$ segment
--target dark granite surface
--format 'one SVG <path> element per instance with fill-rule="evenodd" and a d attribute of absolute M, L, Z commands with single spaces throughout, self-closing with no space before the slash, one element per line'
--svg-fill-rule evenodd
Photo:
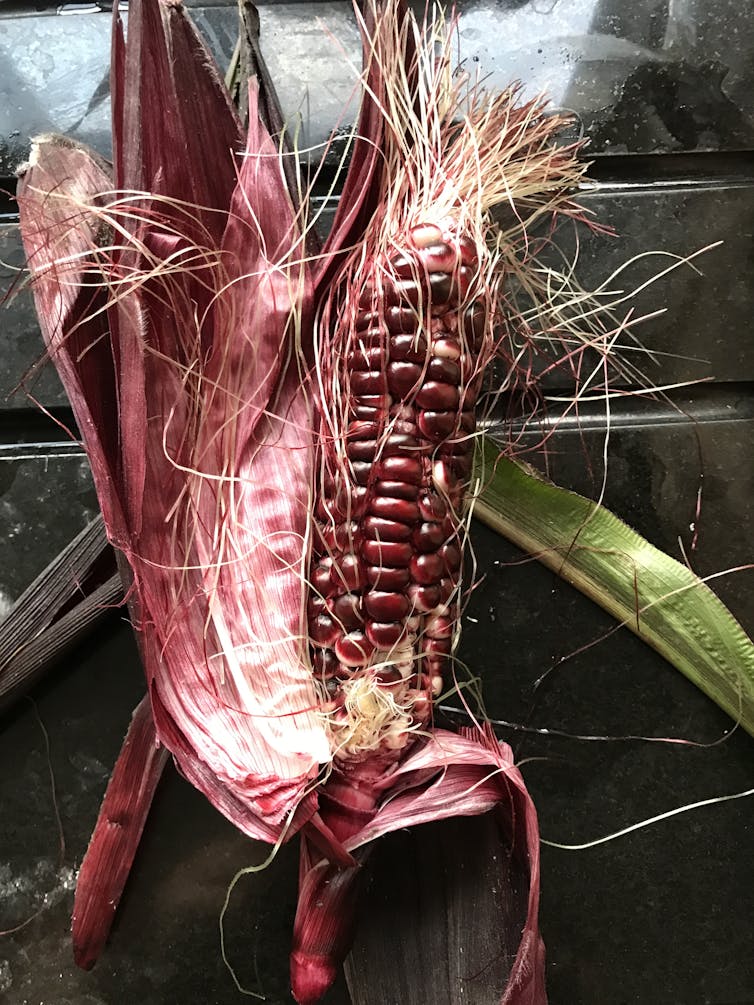
<path fill-rule="evenodd" d="M 577 113 L 582 131 L 590 135 L 594 152 L 614 152 L 747 149 L 754 141 L 754 113 L 749 97 L 754 80 L 750 51 L 754 34 L 754 7 L 732 0 L 647 0 L 639 5 L 610 0 L 466 0 L 460 3 L 460 57 L 471 72 L 479 71 L 496 88 L 520 78 L 530 96 L 546 90 L 555 105 Z M 9 176 L 28 150 L 28 135 L 42 131 L 71 132 L 105 152 L 109 149 L 107 64 L 109 57 L 109 15 L 91 5 L 63 4 L 58 8 L 15 4 L 0 12 L 0 175 Z M 303 116 L 302 145 L 322 142 L 334 126 L 347 130 L 353 117 L 342 108 L 353 91 L 355 75 L 343 59 L 344 54 L 357 66 L 360 60 L 358 34 L 349 3 L 348 2 L 260 3 L 264 47 L 287 116 Z M 224 69 L 233 49 L 235 5 L 197 3 L 192 10 Z M 21 16 L 36 9 L 37 17 Z"/>

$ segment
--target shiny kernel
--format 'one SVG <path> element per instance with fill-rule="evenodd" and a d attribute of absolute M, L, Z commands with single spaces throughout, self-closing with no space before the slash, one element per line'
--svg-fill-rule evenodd
<path fill-rule="evenodd" d="M 390 357 L 393 361 L 407 362 L 421 365 L 426 362 L 428 351 L 427 339 L 423 335 L 411 334 L 400 334 L 391 336 L 389 345 Z"/>
<path fill-rule="evenodd" d="M 387 622 L 367 621 L 365 629 L 366 635 L 368 639 L 378 650 L 388 651 L 394 648 L 402 639 L 405 633 L 402 624 L 395 622 Z"/>
<path fill-rule="evenodd" d="M 439 583 L 444 570 L 444 566 L 439 554 L 435 553 L 416 555 L 410 561 L 409 568 L 413 582 L 423 585 L 431 585 Z"/>
<path fill-rule="evenodd" d="M 408 499 L 392 498 L 374 495 L 368 506 L 369 511 L 372 515 L 406 524 L 411 524 L 419 520 L 419 508 L 417 503 Z"/>
<path fill-rule="evenodd" d="M 366 567 L 366 577 L 368 584 L 380 590 L 394 592 L 408 588 L 410 583 L 410 574 L 408 568 L 390 568 L 375 565 Z"/>
<path fill-rule="evenodd" d="M 409 610 L 409 601 L 405 594 L 395 592 L 369 591 L 363 597 L 364 607 L 369 617 L 381 622 L 398 622 L 407 615 Z"/>
<path fill-rule="evenodd" d="M 374 477 L 378 480 L 394 480 L 419 485 L 422 479 L 423 467 L 421 460 L 411 457 L 386 457 L 377 461 L 374 466 Z"/>
<path fill-rule="evenodd" d="M 411 537 L 412 531 L 409 525 L 396 521 L 375 516 L 370 514 L 365 519 L 363 523 L 363 530 L 366 537 L 373 540 L 396 541 L 408 541 Z"/>
<path fill-rule="evenodd" d="M 419 364 L 406 361 L 396 361 L 389 364 L 387 368 L 387 383 L 390 394 L 397 398 L 406 398 L 413 392 L 417 390 L 423 377 L 423 369 Z"/>
<path fill-rule="evenodd" d="M 409 482 L 396 481 L 392 480 L 388 481 L 381 480 L 376 482 L 374 486 L 374 492 L 376 495 L 411 500 L 416 500 L 420 491 L 420 486 Z"/>
<path fill-rule="evenodd" d="M 376 370 L 370 370 L 361 372 L 357 371 L 350 373 L 350 390 L 352 394 L 358 397 L 363 396 L 377 396 L 387 392 L 388 388 L 386 375 L 382 371 Z"/>
<path fill-rule="evenodd" d="M 459 390 L 457 386 L 437 381 L 427 381 L 416 394 L 416 403 L 420 408 L 432 410 L 438 412 L 444 412 L 457 409 L 459 401 Z"/>
<path fill-rule="evenodd" d="M 412 609 L 421 614 L 428 614 L 436 610 L 440 599 L 440 590 L 438 586 L 424 585 L 413 583 L 408 588 L 407 593 Z"/>
<path fill-rule="evenodd" d="M 432 442 L 439 443 L 455 433 L 458 421 L 458 413 L 454 411 L 425 410 L 419 413 L 418 422 L 419 429 L 423 436 Z"/>
<path fill-rule="evenodd" d="M 393 568 L 408 568 L 413 556 L 413 549 L 410 544 L 401 542 L 392 542 L 365 540 L 361 546 L 361 553 L 367 563 L 372 566 L 385 566 Z"/>
<path fill-rule="evenodd" d="M 335 654 L 339 661 L 347 667 L 359 667 L 367 665 L 375 648 L 363 631 L 355 630 L 339 638 L 334 646 Z"/>
<path fill-rule="evenodd" d="M 349 631 L 358 627 L 362 624 L 363 620 L 361 612 L 361 599 L 360 595 L 353 593 L 345 593 L 335 598 L 331 601 L 332 613 L 333 618 L 337 621 L 344 630 Z"/>

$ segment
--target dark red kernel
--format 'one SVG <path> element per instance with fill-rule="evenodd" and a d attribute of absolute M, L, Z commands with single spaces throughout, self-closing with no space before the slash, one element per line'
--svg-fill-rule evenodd
<path fill-rule="evenodd" d="M 374 486 L 374 494 L 382 496 L 412 500 L 417 500 L 420 489 L 419 485 L 394 480 L 392 481 L 377 481 Z"/>
<path fill-rule="evenodd" d="M 325 597 L 329 596 L 334 587 L 331 578 L 332 564 L 330 559 L 313 566 L 310 572 L 310 578 L 312 590 Z"/>
<path fill-rule="evenodd" d="M 375 422 L 359 420 L 350 422 L 347 428 L 346 435 L 348 440 L 357 440 L 372 439 L 378 436 L 381 431 L 381 425 Z"/>
<path fill-rule="evenodd" d="M 371 463 L 374 459 L 376 455 L 378 447 L 378 441 L 375 439 L 365 439 L 361 440 L 353 440 L 347 443 L 346 448 L 347 457 L 352 461 L 367 461 Z"/>
<path fill-rule="evenodd" d="M 458 240 L 458 249 L 462 263 L 466 266 L 476 266 L 478 263 L 477 250 L 473 241 L 467 237 L 463 237 Z"/>
<path fill-rule="evenodd" d="M 477 300 L 470 305 L 463 314 L 462 325 L 462 332 L 469 345 L 475 348 L 479 346 L 487 330 L 487 309 L 482 301 Z"/>
<path fill-rule="evenodd" d="M 394 305 L 398 303 L 397 295 L 394 288 L 394 284 L 386 281 L 379 284 L 378 289 L 370 282 L 365 283 L 360 294 L 358 302 L 359 308 L 373 311 L 373 308 L 379 304 Z"/>
<path fill-rule="evenodd" d="M 407 305 L 413 308 L 426 310 L 428 306 L 428 298 L 427 293 L 422 282 L 418 282 L 414 279 L 398 279 L 391 286 L 392 295 L 396 298 L 393 302 L 402 305 Z"/>
<path fill-rule="evenodd" d="M 446 305 L 450 299 L 453 291 L 453 286 L 452 277 L 446 272 L 433 272 L 429 274 L 429 286 L 431 293 L 432 306 L 436 308 L 442 305 Z"/>
<path fill-rule="evenodd" d="M 477 273 L 477 268 L 467 265 L 463 265 L 453 274 L 453 288 L 454 298 L 461 302 L 467 297 L 470 286 Z"/>
<path fill-rule="evenodd" d="M 420 585 L 413 582 L 408 588 L 407 594 L 412 608 L 419 613 L 426 614 L 434 610 L 440 602 L 440 591 L 439 587 L 431 585 Z"/>
<path fill-rule="evenodd" d="M 456 409 L 459 402 L 459 392 L 457 386 L 437 381 L 427 381 L 416 394 L 416 404 L 421 408 L 441 412 Z"/>
<path fill-rule="evenodd" d="M 385 566 L 393 568 L 407 568 L 413 556 L 413 549 L 410 544 L 403 542 L 393 542 L 366 540 L 361 544 L 361 553 L 368 564 L 374 566 Z"/>
<path fill-rule="evenodd" d="M 461 381 L 461 369 L 458 363 L 448 358 L 434 356 L 430 360 L 427 369 L 427 378 L 433 381 L 437 381 L 458 386 Z"/>
<path fill-rule="evenodd" d="M 368 510 L 372 515 L 406 524 L 411 524 L 417 521 L 420 515 L 418 504 L 412 500 L 396 498 L 392 498 L 385 496 L 374 496 L 368 505 Z"/>
<path fill-rule="evenodd" d="M 376 422 L 385 417 L 388 411 L 383 408 L 376 408 L 368 406 L 364 406 L 359 403 L 359 399 L 353 398 L 349 406 L 349 417 L 365 421 Z"/>
<path fill-rule="evenodd" d="M 476 404 L 478 398 L 481 385 L 480 381 L 475 380 L 462 389 L 460 397 L 461 405 L 462 409 L 467 410 L 473 409 Z"/>
<path fill-rule="evenodd" d="M 326 614 L 322 614 L 309 621 L 309 637 L 313 645 L 321 647 L 331 648 L 342 633 L 340 628 L 333 619 L 333 618 Z"/>
<path fill-rule="evenodd" d="M 381 457 L 385 458 L 393 456 L 414 456 L 418 453 L 426 452 L 426 447 L 422 445 L 417 437 L 408 433 L 398 432 L 393 432 L 381 440 L 379 446 Z"/>
<path fill-rule="evenodd" d="M 419 322 L 416 312 L 410 308 L 391 306 L 384 311 L 384 327 L 393 335 L 400 333 L 411 333 L 415 331 Z"/>
<path fill-rule="evenodd" d="M 446 534 L 442 524 L 435 522 L 424 522 L 414 529 L 411 539 L 418 551 L 423 552 L 431 552 L 436 550 L 443 544 L 446 539 Z"/>
<path fill-rule="evenodd" d="M 452 642 L 450 638 L 443 638 L 439 639 L 431 638 L 425 638 L 422 642 L 422 651 L 429 657 L 446 656 L 450 655 Z"/>
<path fill-rule="evenodd" d="M 405 630 L 402 624 L 393 622 L 387 622 L 367 621 L 365 629 L 366 635 L 370 642 L 379 650 L 389 650 L 398 644 L 405 635 Z"/>
<path fill-rule="evenodd" d="M 325 599 L 321 596 L 317 594 L 310 594 L 307 601 L 307 617 L 310 622 L 320 615 L 327 613 L 327 605 Z"/>
<path fill-rule="evenodd" d="M 411 536 L 411 527 L 403 523 L 369 514 L 363 522 L 363 530 L 366 537 L 374 540 L 393 541 L 408 541 Z"/>
<path fill-rule="evenodd" d="M 339 662 L 333 651 L 329 648 L 325 649 L 315 649 L 311 658 L 312 665 L 315 675 L 325 678 L 332 678 L 336 673 L 338 668 Z"/>
<path fill-rule="evenodd" d="M 363 310 L 358 312 L 355 325 L 355 330 L 360 333 L 372 328 L 377 331 L 380 331 L 381 317 L 380 312 L 364 311 Z"/>
<path fill-rule="evenodd" d="M 391 336 L 389 347 L 391 360 L 398 361 L 405 361 L 417 364 L 422 364 L 426 362 L 428 350 L 426 338 L 422 335 L 410 334 L 400 334 Z"/>
<path fill-rule="evenodd" d="M 356 460 L 351 463 L 351 468 L 354 480 L 358 486 L 364 486 L 368 485 L 372 471 L 372 465 L 371 461 Z"/>
<path fill-rule="evenodd" d="M 340 556 L 334 564 L 331 577 L 333 584 L 342 586 L 346 592 L 353 592 L 362 588 L 366 584 L 362 565 L 358 557 L 352 553 Z"/>
<path fill-rule="evenodd" d="M 470 477 L 473 467 L 473 456 L 470 450 L 464 453 L 451 455 L 444 459 L 455 477 L 461 481 L 466 481 Z"/>
<path fill-rule="evenodd" d="M 382 347 L 358 348 L 347 355 L 347 368 L 352 371 L 366 371 L 383 370 L 386 364 L 388 357 L 387 345 Z"/>
<path fill-rule="evenodd" d="M 393 273 L 401 279 L 408 279 L 417 280 L 420 276 L 423 270 L 421 262 L 415 257 L 409 255 L 404 252 L 400 252 L 390 258 L 390 266 Z"/>
<path fill-rule="evenodd" d="M 359 528 L 358 523 L 353 521 L 336 524 L 330 524 L 315 526 L 315 545 L 322 554 L 336 552 L 342 552 L 350 549 L 354 540 L 358 537 Z"/>
<path fill-rule="evenodd" d="M 334 618 L 341 626 L 346 631 L 356 628 L 361 624 L 363 620 L 360 609 L 361 603 L 361 599 L 360 595 L 353 593 L 346 593 L 337 597 L 331 602 L 332 606 L 332 614 Z"/>
<path fill-rule="evenodd" d="M 431 442 L 439 443 L 455 433 L 458 421 L 458 413 L 454 411 L 445 411 L 427 410 L 419 413 L 418 422 L 420 432 Z"/>
<path fill-rule="evenodd" d="M 377 461 L 374 466 L 374 477 L 378 480 L 395 480 L 419 485 L 422 479 L 423 467 L 421 460 L 413 457 L 386 457 Z"/>
<path fill-rule="evenodd" d="M 467 433 L 473 433 L 476 428 L 476 418 L 473 410 L 465 410 L 460 413 L 459 422 L 459 429 Z"/>
<path fill-rule="evenodd" d="M 368 639 L 363 631 L 355 630 L 339 638 L 334 647 L 336 656 L 340 662 L 348 666 L 358 667 L 366 665 L 374 650 L 374 646 Z"/>
<path fill-rule="evenodd" d="M 414 556 L 410 561 L 409 568 L 413 581 L 422 585 L 432 585 L 439 582 L 444 570 L 443 562 L 437 553 L 431 554 L 423 554 Z"/>
<path fill-rule="evenodd" d="M 406 361 L 390 362 L 387 368 L 387 380 L 388 388 L 393 397 L 402 398 L 408 397 L 412 392 L 416 391 L 423 376 L 423 370 L 419 364 Z"/>
<path fill-rule="evenodd" d="M 350 373 L 350 389 L 351 393 L 357 396 L 375 396 L 385 392 L 388 390 L 386 375 L 382 371 L 376 370 L 359 372 L 358 371 Z"/>
<path fill-rule="evenodd" d="M 458 262 L 458 258 L 456 252 L 449 244 L 443 242 L 439 242 L 423 249 L 419 252 L 419 256 L 427 271 L 434 272 L 452 273 Z"/>
<path fill-rule="evenodd" d="M 453 622 L 449 617 L 443 616 L 435 616 L 427 619 L 425 631 L 425 638 L 437 640 L 440 639 L 451 639 L 453 632 Z"/>
<path fill-rule="evenodd" d="M 384 591 L 395 591 L 402 590 L 408 587 L 410 582 L 410 574 L 407 568 L 388 568 L 381 566 L 367 566 L 366 573 L 367 582 L 372 586 Z"/>
<path fill-rule="evenodd" d="M 448 506 L 446 501 L 442 496 L 435 492 L 425 492 L 418 498 L 418 506 L 421 517 L 426 521 L 432 521 L 441 520 L 447 517 L 448 513 Z"/>
<path fill-rule="evenodd" d="M 399 621 L 409 613 L 409 601 L 405 594 L 394 592 L 371 591 L 364 594 L 364 607 L 369 617 L 381 622 L 392 622 Z"/>

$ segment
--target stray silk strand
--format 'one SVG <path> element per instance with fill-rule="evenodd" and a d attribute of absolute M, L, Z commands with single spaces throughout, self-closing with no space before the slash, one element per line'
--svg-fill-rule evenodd
<path fill-rule="evenodd" d="M 702 800 L 673 809 L 636 823 L 611 834 L 588 842 L 577 844 L 568 844 L 551 841 L 540 837 L 540 844 L 557 849 L 572 851 L 586 850 L 610 842 L 633 832 L 641 830 L 672 817 L 694 810 L 708 806 L 754 796 L 754 788 L 741 792 Z"/>

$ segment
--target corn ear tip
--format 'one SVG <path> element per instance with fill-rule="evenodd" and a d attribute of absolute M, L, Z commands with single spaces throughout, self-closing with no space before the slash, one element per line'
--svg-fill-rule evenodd
<path fill-rule="evenodd" d="M 324 955 L 320 955 L 294 950 L 291 956 L 290 964 L 291 970 L 291 990 L 298 1005 L 313 1005 L 320 1000 L 335 982 L 338 972 L 338 968 L 331 959 Z"/>

